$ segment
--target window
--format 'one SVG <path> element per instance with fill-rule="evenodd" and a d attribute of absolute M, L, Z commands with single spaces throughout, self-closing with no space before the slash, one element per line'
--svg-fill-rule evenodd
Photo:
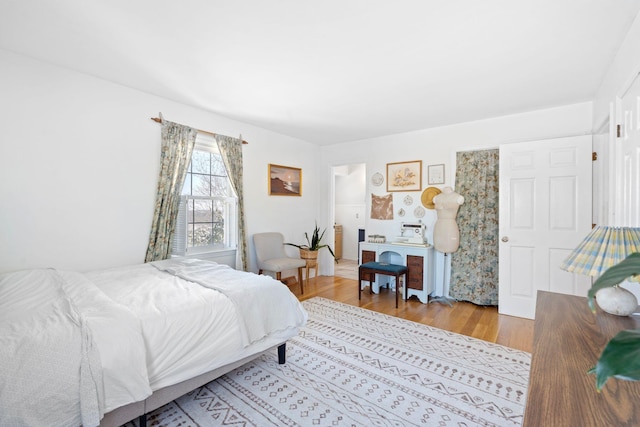
<path fill-rule="evenodd" d="M 224 164 L 215 141 L 198 135 L 183 188 L 173 244 L 173 254 L 179 255 L 235 249 L 237 232 L 236 221 L 237 199 L 231 187 Z"/>

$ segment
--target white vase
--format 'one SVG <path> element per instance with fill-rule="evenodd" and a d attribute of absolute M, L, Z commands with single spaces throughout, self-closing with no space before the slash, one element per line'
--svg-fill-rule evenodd
<path fill-rule="evenodd" d="M 595 295 L 598 306 L 604 311 L 608 313 L 620 316 L 627 316 L 635 312 L 638 306 L 637 300 L 634 294 L 622 287 L 617 286 L 600 289 Z"/>

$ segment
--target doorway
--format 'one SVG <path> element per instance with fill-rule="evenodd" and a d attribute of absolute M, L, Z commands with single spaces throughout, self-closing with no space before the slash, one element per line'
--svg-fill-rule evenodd
<path fill-rule="evenodd" d="M 365 228 L 366 194 L 366 163 L 356 163 L 333 167 L 334 190 L 334 198 L 333 203 L 334 207 L 335 243 L 334 251 L 339 259 L 339 263 L 334 265 L 334 275 L 338 277 L 344 277 L 357 280 L 358 258 L 359 230 Z"/>

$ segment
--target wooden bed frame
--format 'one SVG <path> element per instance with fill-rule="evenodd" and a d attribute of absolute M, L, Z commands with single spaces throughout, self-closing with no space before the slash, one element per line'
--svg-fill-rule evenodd
<path fill-rule="evenodd" d="M 140 427 L 146 427 L 146 415 L 150 412 L 197 388 L 202 386 L 268 352 L 272 351 L 277 348 L 279 364 L 284 364 L 286 360 L 286 341 L 252 355 L 247 356 L 241 359 L 198 376 L 170 386 L 157 390 L 145 400 L 128 404 L 105 414 L 100 424 L 101 427 L 118 427 L 136 418 L 140 420 Z"/>

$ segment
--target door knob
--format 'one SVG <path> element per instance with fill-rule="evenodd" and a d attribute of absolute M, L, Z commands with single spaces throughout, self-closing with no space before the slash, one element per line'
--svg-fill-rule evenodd
<path fill-rule="evenodd" d="M 508 242 L 509 240 L 510 239 L 506 236 L 502 237 L 502 242 Z"/>

